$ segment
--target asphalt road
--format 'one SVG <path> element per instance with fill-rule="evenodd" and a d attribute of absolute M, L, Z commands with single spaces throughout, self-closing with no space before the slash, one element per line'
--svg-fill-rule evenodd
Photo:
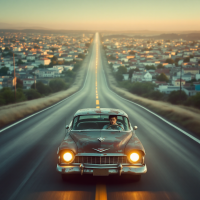
<path fill-rule="evenodd" d="M 84 86 L 81 90 L 61 103 L 10 128 L 0 133 L 0 200 L 12 199 L 16 200 L 20 199 L 59 200 L 90 200 L 98 199 L 97 193 L 101 195 L 101 199 L 116 200 L 127 200 L 131 199 L 136 200 L 166 200 L 177 199 L 200 200 L 200 145 L 177 130 L 143 109 L 121 98 L 109 90 L 107 86 L 103 69 L 99 44 L 99 38 L 97 34 L 94 40 L 93 49 L 90 61 L 88 64 L 88 72 Z M 146 162 L 148 170 L 147 174 L 143 175 L 140 182 L 131 182 L 119 177 L 103 177 L 77 176 L 72 180 L 68 182 L 63 182 L 60 175 L 56 171 L 56 152 L 58 147 L 65 135 L 65 125 L 69 124 L 75 112 L 79 109 L 83 108 L 98 107 L 96 106 L 122 109 L 128 114 L 132 125 L 137 125 L 138 129 L 136 133 L 146 149 Z"/>

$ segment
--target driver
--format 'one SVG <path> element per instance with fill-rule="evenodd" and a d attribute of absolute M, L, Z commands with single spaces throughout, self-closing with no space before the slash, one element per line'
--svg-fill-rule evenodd
<path fill-rule="evenodd" d="M 117 121 L 117 116 L 115 115 L 110 115 L 109 118 L 110 124 L 104 125 L 103 129 L 111 129 L 124 130 L 124 129 L 123 125 L 120 125 L 116 123 Z"/>

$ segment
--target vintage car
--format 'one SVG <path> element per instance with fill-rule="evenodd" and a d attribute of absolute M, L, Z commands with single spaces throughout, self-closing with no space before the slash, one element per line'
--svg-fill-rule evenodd
<path fill-rule="evenodd" d="M 141 175 L 147 172 L 147 168 L 145 162 L 145 151 L 140 141 L 135 133 L 137 126 L 132 127 L 129 121 L 128 116 L 124 111 L 118 109 L 102 108 L 98 109 L 96 108 L 80 109 L 76 112 L 70 124 L 66 126 L 66 136 L 58 148 L 57 152 L 58 156 L 57 171 L 61 173 L 63 179 L 66 180 L 71 174 L 81 174 L 79 175 L 91 174 L 94 176 L 108 176 L 114 174 L 118 174 L 119 176 L 127 175 L 136 181 L 140 180 Z M 121 128 L 121 130 L 115 129 L 115 127 L 107 129 L 103 129 L 104 125 L 109 125 L 109 115 L 113 115 L 117 116 L 117 123 Z"/>

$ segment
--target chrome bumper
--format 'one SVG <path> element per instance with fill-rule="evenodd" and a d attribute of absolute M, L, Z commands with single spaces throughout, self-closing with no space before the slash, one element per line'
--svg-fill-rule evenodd
<path fill-rule="evenodd" d="M 147 169 L 146 164 L 142 165 L 126 165 L 118 164 L 120 165 L 112 164 L 101 164 L 103 165 L 95 164 L 89 164 L 71 165 L 61 166 L 57 164 L 57 171 L 63 174 L 82 174 L 80 175 L 87 174 L 93 174 L 93 170 L 96 169 L 108 169 L 109 174 L 120 174 L 118 175 L 125 174 L 140 175 L 146 173 L 147 171 Z"/>

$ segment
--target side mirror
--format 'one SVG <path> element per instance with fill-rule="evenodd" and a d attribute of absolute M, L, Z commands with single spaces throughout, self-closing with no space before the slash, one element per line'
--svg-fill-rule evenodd
<path fill-rule="evenodd" d="M 69 129 L 69 125 L 66 125 L 66 129 Z"/>
<path fill-rule="evenodd" d="M 139 127 L 135 126 L 133 128 L 134 130 L 138 130 L 136 129 Z"/>

